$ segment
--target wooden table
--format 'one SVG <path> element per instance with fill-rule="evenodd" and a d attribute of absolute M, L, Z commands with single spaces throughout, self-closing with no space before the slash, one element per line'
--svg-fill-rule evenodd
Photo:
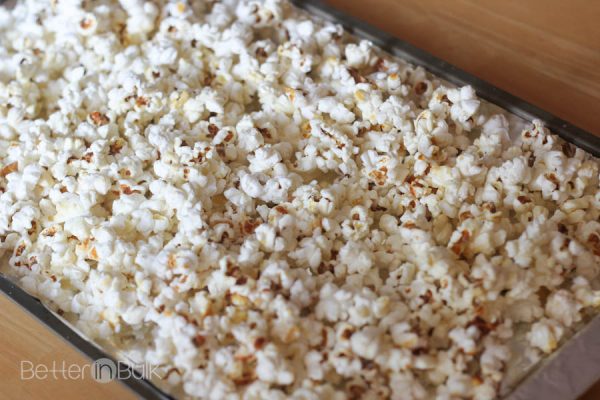
<path fill-rule="evenodd" d="M 58 369 L 62 368 L 63 362 L 67 366 L 75 365 L 83 366 L 91 363 L 88 359 L 60 338 L 29 314 L 21 309 L 6 296 L 1 293 L 0 301 L 0 400 L 29 399 L 41 400 L 70 399 L 117 399 L 122 400 L 135 399 L 133 393 L 120 383 L 114 382 L 104 384 L 95 382 L 88 374 L 84 379 L 64 379 L 62 371 L 55 373 L 58 379 L 54 379 L 54 374 L 48 372 L 47 379 L 37 379 L 21 380 L 21 365 L 23 361 L 23 377 L 28 378 L 30 374 L 28 362 L 38 365 L 44 365 L 51 369 L 54 364 Z M 78 378 L 73 371 L 70 378 Z"/>
<path fill-rule="evenodd" d="M 518 0 L 328 0 L 331 4 L 371 23 L 567 120 L 600 136 L 600 23 L 600 3 L 586 0 L 530 0 L 526 2 Z M 77 381 L 52 380 L 40 381 L 21 381 L 19 376 L 21 360 L 49 364 L 54 360 L 83 365 L 86 359 L 2 295 L 0 303 L 0 399 L 30 398 L 41 399 L 109 398 L 130 399 L 134 397 L 128 390 L 116 383 L 100 384 L 88 379 Z M 581 399 L 589 400 L 600 398 L 600 383 Z"/>

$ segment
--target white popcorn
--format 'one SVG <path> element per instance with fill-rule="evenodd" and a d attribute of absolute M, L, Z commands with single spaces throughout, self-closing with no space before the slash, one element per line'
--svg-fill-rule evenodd
<path fill-rule="evenodd" d="M 347 266 L 349 273 L 358 273 L 363 274 L 367 273 L 373 264 L 371 255 L 368 249 L 367 249 L 360 243 L 349 241 L 340 251 L 340 261 Z"/>
<path fill-rule="evenodd" d="M 351 348 L 354 353 L 366 359 L 373 359 L 378 355 L 380 344 L 380 332 L 378 328 L 372 327 L 366 327 L 355 333 L 351 336 Z"/>
<path fill-rule="evenodd" d="M 474 155 L 469 153 L 462 153 L 457 159 L 457 166 L 463 176 L 468 177 L 478 175 L 482 172 L 483 168 L 476 164 L 476 159 Z"/>
<path fill-rule="evenodd" d="M 33 225 L 32 225 L 40 216 L 40 210 L 31 205 L 25 205 L 12 215 L 12 229 L 15 231 L 24 233 L 31 229 Z"/>
<path fill-rule="evenodd" d="M 257 240 L 263 247 L 266 251 L 275 252 L 283 250 L 284 246 L 285 246 L 282 238 L 278 237 L 273 227 L 266 224 L 263 224 L 256 228 L 255 232 Z"/>
<path fill-rule="evenodd" d="M 466 86 L 460 89 L 451 89 L 447 91 L 447 97 L 453 104 L 451 108 L 451 115 L 454 120 L 464 123 L 476 112 L 479 107 L 480 103 L 476 98 L 473 88 L 469 86 Z"/>
<path fill-rule="evenodd" d="M 369 61 L 371 57 L 370 51 L 371 43 L 364 40 L 358 45 L 351 43 L 347 45 L 345 49 L 345 53 L 347 60 L 348 65 L 352 67 L 359 68 L 365 66 Z"/>
<path fill-rule="evenodd" d="M 459 348 L 463 350 L 466 354 L 474 354 L 476 347 L 476 341 L 479 337 L 479 333 L 475 326 L 472 326 L 466 329 L 462 328 L 455 328 L 449 332 L 449 338 L 455 342 Z"/>
<path fill-rule="evenodd" d="M 325 113 L 329 113 L 332 119 L 340 123 L 352 123 L 355 119 L 355 115 L 350 111 L 342 104 L 337 101 L 331 97 L 327 97 L 320 100 L 318 104 L 318 110 Z"/>
<path fill-rule="evenodd" d="M 523 158 L 515 158 L 515 159 L 507 161 L 501 166 L 498 174 L 502 181 L 509 185 L 523 184 L 527 184 L 531 178 L 530 168 L 527 165 L 527 161 Z"/>
<path fill-rule="evenodd" d="M 268 345 L 264 350 L 257 353 L 257 365 L 256 369 L 257 375 L 260 379 L 266 382 L 271 382 L 280 385 L 288 385 L 294 381 L 294 375 L 284 361 L 280 359 L 279 353 L 274 345 Z"/>
<path fill-rule="evenodd" d="M 250 167 L 249 168 L 252 173 L 256 173 L 263 172 L 272 168 L 281 161 L 281 155 L 272 147 L 261 147 L 256 150 L 253 156 L 249 156 L 248 159 L 250 163 Z"/>
<path fill-rule="evenodd" d="M 337 26 L 300 13 L 284 0 L 251 0 L 214 2 L 117 0 L 102 2 L 23 0 L 11 11 L 0 8 L 0 253 L 6 261 L 0 271 L 67 318 L 91 340 L 114 343 L 118 354 L 158 367 L 164 378 L 153 381 L 167 392 L 183 398 L 228 399 L 340 398 L 494 398 L 509 385 L 517 355 L 510 351 L 516 342 L 533 361 L 554 350 L 600 306 L 600 202 L 598 160 L 553 136 L 538 120 L 528 125 L 478 98 L 471 87 L 455 87 L 408 63 L 393 59 L 367 41 L 357 41 Z"/>
<path fill-rule="evenodd" d="M 527 335 L 527 337 L 531 345 L 538 348 L 546 353 L 552 352 L 557 346 L 559 341 L 564 333 L 564 329 L 560 323 L 549 319 L 543 319 L 538 322 L 534 323 L 530 331 Z"/>
<path fill-rule="evenodd" d="M 249 196 L 253 198 L 258 198 L 262 196 L 264 189 L 261 183 L 256 175 L 250 174 L 244 174 L 240 180 L 240 185 L 243 191 Z"/>
<path fill-rule="evenodd" d="M 572 293 L 565 290 L 559 290 L 548 297 L 545 308 L 546 312 L 546 315 L 555 320 L 560 322 L 564 326 L 569 327 L 580 320 L 579 308 Z"/>

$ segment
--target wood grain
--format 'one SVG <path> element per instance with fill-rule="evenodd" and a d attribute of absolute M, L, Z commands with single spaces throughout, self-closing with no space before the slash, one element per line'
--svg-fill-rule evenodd
<path fill-rule="evenodd" d="M 36 365 L 44 364 L 50 369 L 54 362 L 57 367 L 62 368 L 63 363 L 68 366 L 73 365 L 83 366 L 90 363 L 88 359 L 22 309 L 3 294 L 0 294 L 0 400 L 25 399 L 47 400 L 64 399 L 119 399 L 126 400 L 136 398 L 126 387 L 117 382 L 102 384 L 95 381 L 88 375 L 83 379 L 65 379 L 60 371 L 55 374 L 58 379 L 54 379 L 54 374 L 49 374 L 47 379 L 35 379 L 25 380 L 21 379 L 21 362 L 30 362 Z M 23 377 L 28 377 L 26 372 Z"/>
<path fill-rule="evenodd" d="M 518 0 L 329 0 L 329 3 L 391 33 L 448 61 L 593 133 L 600 135 L 600 23 L 600 2 L 584 0 L 530 0 L 526 2 Z M 41 399 L 111 398 L 128 399 L 135 397 L 118 383 L 100 384 L 90 379 L 79 381 L 50 380 L 42 381 L 23 381 L 19 379 L 19 360 L 48 363 L 54 360 L 82 364 L 89 361 L 2 295 L 0 301 L 0 399 L 30 398 Z M 582 400 L 600 399 L 600 385 L 596 385 Z"/>

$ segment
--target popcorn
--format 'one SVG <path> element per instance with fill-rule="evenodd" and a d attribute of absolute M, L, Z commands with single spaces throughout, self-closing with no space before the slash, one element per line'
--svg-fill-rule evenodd
<path fill-rule="evenodd" d="M 191 398 L 493 398 L 512 383 L 515 342 L 534 360 L 556 349 L 600 304 L 598 288 L 600 252 L 600 205 L 598 161 L 554 136 L 538 121 L 520 126 L 512 116 L 478 99 L 472 87 L 452 87 L 417 67 L 392 59 L 367 41 L 356 42 L 339 26 L 311 19 L 282 0 L 196 2 L 120 0 L 103 2 L 19 1 L 13 11 L 0 10 L 0 179 L 0 253 L 7 261 L 1 270 L 78 327 L 91 340 L 115 342 L 121 355 L 157 366 L 165 378 L 154 382 L 169 393 Z"/>
<path fill-rule="evenodd" d="M 240 180 L 240 186 L 245 193 L 250 197 L 257 198 L 261 197 L 264 192 L 263 186 L 259 180 L 258 175 L 248 174 L 244 174 Z"/>
<path fill-rule="evenodd" d="M 366 359 L 373 359 L 379 354 L 380 340 L 380 333 L 378 329 L 373 327 L 362 328 L 360 331 L 353 333 L 350 339 L 352 351 L 356 354 Z"/>
<path fill-rule="evenodd" d="M 547 315 L 554 320 L 559 321 L 564 326 L 569 327 L 580 320 L 579 308 L 572 293 L 565 290 L 559 290 L 548 297 L 545 308 Z"/>
<path fill-rule="evenodd" d="M 559 322 L 549 319 L 543 319 L 533 324 L 530 331 L 527 335 L 530 344 L 546 353 L 552 352 L 557 346 L 564 333 L 564 328 Z"/>
<path fill-rule="evenodd" d="M 262 224 L 255 229 L 256 237 L 258 241 L 266 251 L 273 252 L 277 252 L 282 250 L 285 246 L 282 238 L 277 237 L 275 230 L 270 226 L 266 224 Z"/>
<path fill-rule="evenodd" d="M 474 90 L 470 86 L 466 86 L 459 89 L 451 89 L 447 91 L 447 96 L 452 104 L 450 111 L 452 119 L 460 123 L 466 123 L 469 118 L 476 112 L 479 107 L 480 103 L 476 98 Z"/>
<path fill-rule="evenodd" d="M 363 40 L 357 45 L 353 43 L 348 44 L 345 49 L 345 53 L 347 60 L 348 66 L 356 68 L 360 68 L 366 65 L 371 59 L 370 49 L 372 45 L 370 42 Z"/>
<path fill-rule="evenodd" d="M 506 161 L 500 168 L 498 172 L 498 176 L 502 179 L 502 181 L 508 185 L 526 184 L 530 181 L 531 177 L 531 171 L 527 164 L 527 161 L 522 157 Z"/>
<path fill-rule="evenodd" d="M 280 385 L 290 385 L 294 380 L 294 375 L 284 361 L 280 359 L 279 353 L 273 344 L 269 344 L 264 350 L 257 353 L 257 364 L 256 371 L 258 378 L 265 382 L 271 382 Z"/>
<path fill-rule="evenodd" d="M 373 265 L 372 257 L 369 250 L 360 242 L 348 241 L 340 250 L 340 261 L 342 264 L 347 266 L 348 273 L 357 273 L 364 274 L 368 272 Z"/>

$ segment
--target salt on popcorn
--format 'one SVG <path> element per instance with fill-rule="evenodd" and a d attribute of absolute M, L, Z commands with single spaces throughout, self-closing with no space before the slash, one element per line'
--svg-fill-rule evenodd
<path fill-rule="evenodd" d="M 597 281 L 600 256 L 600 202 L 598 161 L 550 133 L 538 120 L 516 133 L 509 117 L 479 100 L 471 87 L 450 87 L 422 69 L 388 57 L 367 41 L 354 41 L 339 26 L 311 19 L 282 0 L 205 2 L 136 0 L 96 2 L 22 0 L 11 11 L 0 7 L 0 248 L 4 272 L 75 325 L 91 340 L 108 341 L 133 360 L 159 366 L 163 377 L 154 383 L 181 398 L 407 398 L 491 398 L 498 396 L 514 363 L 513 343 L 519 339 L 532 362 L 555 350 L 600 303 Z"/>

